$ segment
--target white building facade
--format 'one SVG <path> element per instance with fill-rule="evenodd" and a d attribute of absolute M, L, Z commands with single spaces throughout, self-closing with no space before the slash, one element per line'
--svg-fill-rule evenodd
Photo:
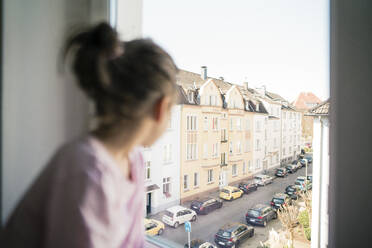
<path fill-rule="evenodd" d="M 266 128 L 268 120 L 268 115 L 266 114 L 259 113 L 255 113 L 253 119 L 253 143 L 253 169 L 254 173 L 258 173 L 262 171 L 263 170 L 268 169 L 268 163 L 266 155 L 267 155 L 267 135 L 265 140 L 265 136 Z"/>
<path fill-rule="evenodd" d="M 180 200 L 180 143 L 181 104 L 173 107 L 171 116 L 167 129 L 161 138 L 152 146 L 144 149 L 145 174 L 146 198 L 146 214 L 155 214 L 171 206 L 179 204 Z"/>

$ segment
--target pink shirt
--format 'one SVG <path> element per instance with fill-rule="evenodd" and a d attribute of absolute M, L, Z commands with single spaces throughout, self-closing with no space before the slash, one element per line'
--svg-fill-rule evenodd
<path fill-rule="evenodd" d="M 2 247 L 58 247 L 140 247 L 144 247 L 144 227 L 143 223 L 144 207 L 144 168 L 142 155 L 139 148 L 135 148 L 130 154 L 129 159 L 131 170 L 131 180 L 126 179 L 113 159 L 99 141 L 92 137 L 87 137 L 64 146 L 55 155 L 25 195 L 9 219 L 2 235 L 2 242 L 7 245 Z"/>

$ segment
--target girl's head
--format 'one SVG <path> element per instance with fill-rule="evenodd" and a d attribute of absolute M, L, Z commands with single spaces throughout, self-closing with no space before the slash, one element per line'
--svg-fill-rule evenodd
<path fill-rule="evenodd" d="M 116 138 L 125 132 L 135 134 L 146 122 L 146 129 L 150 129 L 147 135 L 141 139 L 142 145 L 151 145 L 163 132 L 166 128 L 172 106 L 176 100 L 176 79 L 177 67 L 168 53 L 149 39 L 141 39 L 125 42 L 119 42 L 117 33 L 106 23 L 102 23 L 90 29 L 73 36 L 67 41 L 65 55 L 71 52 L 73 53 L 72 68 L 79 85 L 94 102 L 98 124 L 96 133 L 105 138 Z"/>

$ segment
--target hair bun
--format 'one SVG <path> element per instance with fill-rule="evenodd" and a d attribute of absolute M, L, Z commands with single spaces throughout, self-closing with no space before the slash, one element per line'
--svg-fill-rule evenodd
<path fill-rule="evenodd" d="M 90 40 L 91 44 L 95 46 L 99 49 L 106 53 L 107 57 L 112 57 L 116 52 L 119 45 L 118 35 L 116 31 L 107 23 L 106 22 L 102 22 L 93 28 L 90 32 Z"/>

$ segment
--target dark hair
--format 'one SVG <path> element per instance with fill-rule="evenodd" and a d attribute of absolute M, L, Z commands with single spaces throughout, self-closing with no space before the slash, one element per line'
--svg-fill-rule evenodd
<path fill-rule="evenodd" d="M 96 114 L 101 120 L 101 126 L 112 126 L 118 124 L 121 120 L 138 121 L 152 111 L 155 103 L 163 96 L 176 96 L 176 78 L 177 68 L 173 60 L 168 53 L 156 44 L 151 39 L 139 39 L 126 42 L 120 42 L 116 31 L 108 23 L 100 23 L 92 28 L 73 36 L 67 40 L 64 52 L 65 57 L 72 51 L 73 55 L 72 68 L 80 86 L 95 103 L 96 110 Z"/>

